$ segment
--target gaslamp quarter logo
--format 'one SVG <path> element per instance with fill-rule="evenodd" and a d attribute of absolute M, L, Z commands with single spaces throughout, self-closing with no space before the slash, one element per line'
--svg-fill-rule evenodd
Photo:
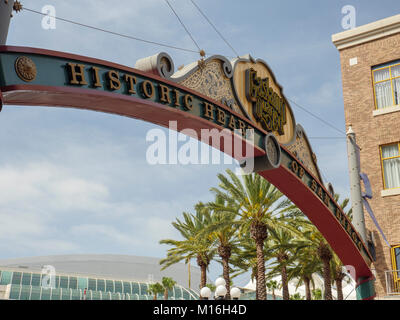
<path fill-rule="evenodd" d="M 251 68 L 246 71 L 246 96 L 248 100 L 252 102 L 253 108 L 253 115 L 257 121 L 261 124 L 262 128 L 269 132 L 276 132 L 280 135 L 284 135 L 284 126 L 286 123 L 286 107 L 284 99 L 277 94 L 269 84 L 269 78 L 267 77 L 261 80 L 261 77 L 257 77 L 257 71 Z"/>

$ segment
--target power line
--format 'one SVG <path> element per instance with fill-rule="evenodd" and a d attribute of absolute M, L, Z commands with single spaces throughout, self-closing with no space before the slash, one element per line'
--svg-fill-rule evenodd
<path fill-rule="evenodd" d="M 346 132 L 345 132 L 340 129 L 339 129 L 332 125 L 328 122 L 311 112 L 294 101 L 288 98 L 287 99 L 299 108 L 313 117 L 324 123 L 326 125 L 339 132 L 344 135 L 346 135 Z"/>
<path fill-rule="evenodd" d="M 198 49 L 200 53 L 201 49 L 189 31 L 183 22 L 180 18 L 177 13 L 171 5 L 168 0 L 165 0 L 165 1 L 172 11 L 182 26 L 185 30 L 186 32 L 192 40 Z"/>
<path fill-rule="evenodd" d="M 57 16 L 53 16 L 31 9 L 24 7 L 23 10 L 44 16 L 50 17 L 61 21 L 76 25 L 109 34 L 133 40 L 155 45 L 172 49 L 193 53 L 199 53 L 201 50 L 199 46 L 190 33 L 168 1 L 169 0 L 165 0 L 173 12 L 188 34 L 195 44 L 199 51 L 191 49 L 179 47 L 167 44 L 149 40 L 144 39 L 116 32 L 93 26 L 74 21 L 69 19 L 63 18 Z M 294 101 L 288 98 L 288 100 L 301 109 L 305 112 L 322 122 L 333 129 L 345 135 L 345 132 L 335 127 L 321 118 L 312 113 Z M 209 20 L 195 3 L 191 0 L 196 7 L 213 27 L 216 31 L 226 42 L 236 54 L 236 52 L 233 48 L 223 37 L 218 31 L 214 25 Z"/>
<path fill-rule="evenodd" d="M 239 55 L 236 51 L 231 45 L 223 36 L 218 30 L 216 27 L 205 14 L 194 1 L 195 0 L 191 0 L 192 3 L 197 9 L 200 13 L 208 22 L 221 38 L 232 50 L 237 57 L 239 57 Z"/>
<path fill-rule="evenodd" d="M 52 18 L 65 22 L 83 27 L 110 34 L 125 38 L 155 45 L 183 51 L 193 53 L 198 53 L 198 51 L 191 49 L 183 48 L 153 41 L 147 40 L 140 38 L 108 30 L 88 25 L 78 22 L 63 18 L 57 16 L 53 16 L 31 9 L 25 7 L 22 9 L 33 13 Z"/>

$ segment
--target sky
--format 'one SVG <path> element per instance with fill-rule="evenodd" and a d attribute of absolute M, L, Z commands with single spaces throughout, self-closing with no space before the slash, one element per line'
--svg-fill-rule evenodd
<path fill-rule="evenodd" d="M 61 108 L 22 106 L 5 106 L 0 114 L 0 218 L 0 258 L 10 258 L 64 254 L 124 254 L 165 258 L 167 246 L 159 244 L 159 240 L 168 238 L 181 239 L 170 223 L 184 212 L 193 212 L 193 206 L 199 201 L 207 202 L 214 198 L 209 189 L 218 185 L 217 175 L 233 165 L 151 165 L 146 162 L 147 132 L 158 126 L 143 121 L 97 112 Z M 342 31 L 342 6 L 349 5 L 355 6 L 357 26 L 398 14 L 400 7 L 398 0 L 364 1 L 307 0 L 297 1 L 260 1 L 196 0 L 198 5 L 240 55 L 249 53 L 255 58 L 264 59 L 272 69 L 286 96 L 319 117 L 330 123 L 336 130 L 319 121 L 292 104 L 297 123 L 303 126 L 309 137 L 325 182 L 331 182 L 342 198 L 349 196 L 349 186 L 339 53 L 331 41 L 331 35 Z M 94 0 L 23 0 L 22 4 L 27 8 L 39 11 L 46 5 L 54 5 L 58 17 L 144 39 L 195 50 L 195 46 L 164 0 L 122 0 L 118 1 Z M 161 47 L 123 38 L 59 21 L 54 29 L 46 30 L 42 28 L 42 16 L 23 10 L 12 18 L 7 44 L 57 50 L 101 59 L 133 67 L 137 60 L 164 51 L 172 57 L 176 66 L 185 65 L 199 59 L 198 54 Z M 218 54 L 234 58 L 234 52 L 226 45 L 189 0 L 169 0 L 199 45 L 209 55 Z M 223 270 L 215 262 L 210 268 L 209 276 L 213 281 Z M 242 277 L 234 280 L 236 285 L 245 285 L 249 279 Z"/>

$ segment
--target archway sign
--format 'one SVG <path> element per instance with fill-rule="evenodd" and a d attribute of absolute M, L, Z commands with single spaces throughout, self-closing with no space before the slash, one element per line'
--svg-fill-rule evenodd
<path fill-rule="evenodd" d="M 245 166 L 255 160 L 252 169 L 273 184 L 305 213 L 326 239 L 342 261 L 348 267 L 357 283 L 357 294 L 360 299 L 373 299 L 374 295 L 370 266 L 372 258 L 360 236 L 334 199 L 333 186 L 325 187 L 318 168 L 317 160 L 304 131 L 300 125 L 296 124 L 294 115 L 273 73 L 264 61 L 245 56 L 231 61 L 221 56 L 213 56 L 182 68 L 174 74 L 174 64 L 169 55 L 163 52 L 137 61 L 135 69 L 105 61 L 66 53 L 23 47 L 0 46 L 0 96 L 2 105 L 19 105 L 69 107 L 106 112 L 148 121 L 168 128 L 171 120 L 176 122 L 175 130 L 184 132 L 222 151 L 240 161 Z M 213 130 L 213 135 L 204 135 L 204 130 Z"/>

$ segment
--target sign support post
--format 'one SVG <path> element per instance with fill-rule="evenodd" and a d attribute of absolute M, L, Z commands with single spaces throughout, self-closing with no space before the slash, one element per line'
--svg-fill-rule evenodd
<path fill-rule="evenodd" d="M 350 124 L 347 134 L 347 145 L 348 159 L 350 183 L 350 194 L 353 218 L 352 222 L 356 230 L 360 235 L 363 241 L 367 242 L 366 231 L 364 213 L 363 208 L 360 173 L 359 152 L 356 142 L 356 136 Z M 374 277 L 364 278 L 357 277 L 356 291 L 358 300 L 365 300 L 374 299 L 375 295 L 374 284 Z"/>

